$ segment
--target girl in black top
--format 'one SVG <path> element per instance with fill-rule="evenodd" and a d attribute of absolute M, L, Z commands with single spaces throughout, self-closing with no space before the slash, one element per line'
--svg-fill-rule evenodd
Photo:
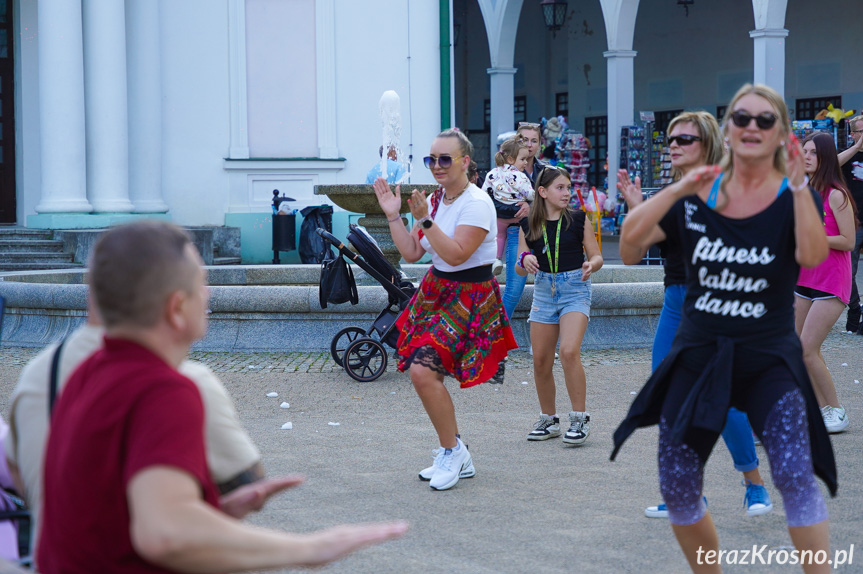
<path fill-rule="evenodd" d="M 731 101 L 723 125 L 729 148 L 723 167 L 707 166 L 692 171 L 629 213 L 623 227 L 621 240 L 646 247 L 664 239 L 682 246 L 687 267 L 687 287 L 682 322 L 670 353 L 639 394 L 616 434 L 613 456 L 636 427 L 659 424 L 659 482 L 675 535 L 693 570 L 720 572 L 720 565 L 705 565 L 703 553 L 718 549 L 717 533 L 702 499 L 703 467 L 724 424 L 729 405 L 746 412 L 770 459 L 773 482 L 783 496 L 790 536 L 798 551 L 827 552 L 829 543 L 826 507 L 813 475 L 820 476 L 835 495 L 836 473 L 831 447 L 802 358 L 802 349 L 794 331 L 793 294 L 799 266 L 816 267 L 827 255 L 827 243 L 819 213 L 817 196 L 806 185 L 801 149 L 791 133 L 784 99 L 765 85 L 745 85 Z"/>
<path fill-rule="evenodd" d="M 536 193 L 530 212 L 519 233 L 519 257 L 517 271 L 520 275 L 535 273 L 533 302 L 529 318 L 536 387 L 541 409 L 540 419 L 528 436 L 528 440 L 544 440 L 560 436 L 559 418 L 555 413 L 555 383 L 552 371 L 556 344 L 560 339 L 560 357 L 571 405 L 569 430 L 564 434 L 563 443 L 582 445 L 589 435 L 590 414 L 585 412 L 586 390 L 585 375 L 580 356 L 581 344 L 588 324 L 590 305 L 590 275 L 602 267 L 603 261 L 591 224 L 583 211 L 572 211 L 570 207 L 571 185 L 569 173 L 564 168 L 546 167 L 539 173 L 536 183 Z"/>

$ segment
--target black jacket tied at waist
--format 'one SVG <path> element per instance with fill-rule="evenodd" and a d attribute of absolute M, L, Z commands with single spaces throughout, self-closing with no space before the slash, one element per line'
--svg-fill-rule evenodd
<path fill-rule="evenodd" d="M 633 402 L 627 415 L 614 433 L 614 448 L 610 457 L 613 461 L 626 439 L 638 428 L 658 424 L 670 380 L 671 371 L 681 352 L 696 347 L 715 345 L 716 352 L 692 386 L 675 418 L 667 422 L 671 431 L 671 442 L 682 443 L 688 431 L 696 428 L 721 434 L 731 402 L 732 374 L 735 352 L 759 352 L 774 356 L 782 360 L 792 372 L 795 381 L 805 400 L 812 458 L 815 474 L 825 482 L 832 496 L 837 495 L 837 474 L 832 446 L 802 358 L 802 350 L 799 339 L 793 330 L 735 336 L 717 335 L 703 331 L 684 316 L 670 352 L 649 379 Z"/>

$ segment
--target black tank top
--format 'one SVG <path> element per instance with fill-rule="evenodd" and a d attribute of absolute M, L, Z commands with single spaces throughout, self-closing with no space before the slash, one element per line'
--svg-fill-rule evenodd
<path fill-rule="evenodd" d="M 557 262 L 557 273 L 581 268 L 585 260 L 583 244 L 585 217 L 585 211 L 573 211 L 570 225 L 563 227 L 560 232 L 559 262 Z M 532 253 L 537 257 L 540 270 L 549 273 L 551 272 L 544 239 L 540 234 L 538 239 L 526 242 Z M 554 258 L 558 224 L 565 219 L 561 217 L 558 221 L 546 221 L 546 233 L 549 244 L 549 250 Z M 528 218 L 523 218 L 521 222 L 522 229 L 527 237 L 529 231 Z"/>
<path fill-rule="evenodd" d="M 792 192 L 781 193 L 769 207 L 746 219 L 731 219 L 717 213 L 696 196 L 684 198 L 675 203 L 670 212 L 671 216 L 663 219 L 660 224 L 669 241 L 680 245 L 686 266 L 687 290 L 682 313 L 707 331 L 717 334 L 737 335 L 773 331 L 777 329 L 794 329 L 793 294 L 799 271 L 795 256 L 794 216 Z M 816 204 L 820 211 L 821 200 L 813 193 Z"/>

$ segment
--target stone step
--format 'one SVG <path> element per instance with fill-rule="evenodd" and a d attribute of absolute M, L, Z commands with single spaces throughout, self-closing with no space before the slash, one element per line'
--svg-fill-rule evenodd
<path fill-rule="evenodd" d="M 83 267 L 81 263 L 65 262 L 35 261 L 17 262 L 4 262 L 0 261 L 0 272 L 9 271 L 45 270 L 73 269 Z"/>
<path fill-rule="evenodd" d="M 29 229 L 17 227 L 0 227 L 0 239 L 7 240 L 29 240 L 34 239 L 49 240 L 53 239 L 54 232 L 51 230 L 47 230 Z"/>
<path fill-rule="evenodd" d="M 23 251 L 19 252 L 0 252 L 0 263 L 21 263 L 30 261 L 37 262 L 55 263 L 72 262 L 73 258 L 72 254 L 63 252 L 57 253 L 36 252 L 28 251 Z"/>
<path fill-rule="evenodd" d="M 64 244 L 61 240 L 39 239 L 6 239 L 0 234 L 0 254 L 15 252 L 37 252 L 41 253 L 48 252 L 54 252 L 58 253 L 63 251 Z"/>
<path fill-rule="evenodd" d="M 241 265 L 241 257 L 214 257 L 213 261 L 213 265 Z"/>

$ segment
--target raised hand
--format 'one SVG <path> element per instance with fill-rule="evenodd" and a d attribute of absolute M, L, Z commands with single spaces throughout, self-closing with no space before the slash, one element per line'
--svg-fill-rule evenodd
<path fill-rule="evenodd" d="M 411 192 L 411 196 L 407 203 L 413 216 L 416 220 L 422 219 L 428 215 L 428 206 L 425 193 L 418 190 L 419 189 L 415 189 Z"/>
<path fill-rule="evenodd" d="M 793 132 L 789 134 L 786 146 L 788 158 L 786 163 L 788 182 L 792 191 L 798 191 L 804 186 L 808 180 L 806 175 L 802 147 Z"/>
<path fill-rule="evenodd" d="M 402 202 L 401 202 L 400 185 L 396 186 L 394 195 L 386 181 L 383 177 L 378 177 L 373 184 L 374 190 L 379 204 L 382 210 L 388 219 L 392 219 L 399 215 L 401 208 Z"/>
<path fill-rule="evenodd" d="M 631 209 L 643 202 L 640 177 L 636 176 L 634 182 L 630 180 L 628 173 L 625 169 L 618 169 L 618 179 L 616 187 L 620 191 L 628 205 L 629 209 Z"/>
<path fill-rule="evenodd" d="M 707 165 L 691 170 L 682 178 L 676 183 L 682 195 L 695 195 L 710 188 L 714 181 L 722 171 L 721 165 Z"/>

